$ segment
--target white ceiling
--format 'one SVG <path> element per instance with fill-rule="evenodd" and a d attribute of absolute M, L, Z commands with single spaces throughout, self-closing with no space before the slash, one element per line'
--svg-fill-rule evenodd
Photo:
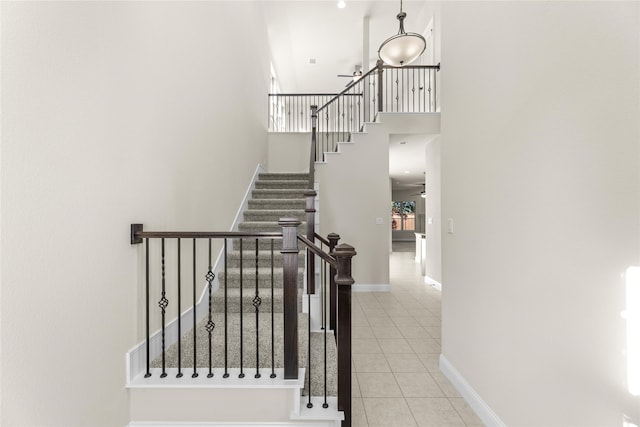
<path fill-rule="evenodd" d="M 348 81 L 348 78 L 337 78 L 336 74 L 352 74 L 356 65 L 362 65 L 365 40 L 363 33 L 364 18 L 369 16 L 369 56 L 371 65 L 375 63 L 378 47 L 387 38 L 398 32 L 398 22 L 396 17 L 400 7 L 400 0 L 370 1 L 346 0 L 346 7 L 342 9 L 337 8 L 337 0 L 321 0 L 319 1 L 267 1 L 263 2 L 273 59 L 273 64 L 283 93 L 333 93 L 341 91 Z M 407 31 L 422 33 L 429 22 L 418 22 L 427 1 L 403 1 L 403 10 L 408 14 L 404 24 Z M 309 58 L 316 58 L 316 65 L 309 64 Z M 363 68 L 365 72 L 372 67 L 366 64 Z"/>

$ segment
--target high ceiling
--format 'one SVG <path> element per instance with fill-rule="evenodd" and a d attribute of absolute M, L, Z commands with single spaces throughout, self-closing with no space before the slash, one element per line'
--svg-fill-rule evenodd
<path fill-rule="evenodd" d="M 346 7 L 342 9 L 337 7 L 338 0 L 324 0 L 322 1 L 267 1 L 263 2 L 273 58 L 273 63 L 282 93 L 339 92 L 348 82 L 348 78 L 337 78 L 336 74 L 352 74 L 356 66 L 361 67 L 366 72 L 377 59 L 377 49 L 384 40 L 398 32 L 398 22 L 396 16 L 400 7 L 400 1 L 364 1 L 346 0 Z M 422 34 L 429 22 L 419 22 L 427 1 L 403 1 L 403 9 L 407 14 L 405 21 L 405 30 Z M 362 67 L 364 54 L 363 47 L 368 44 L 369 63 Z M 368 38 L 363 29 L 367 18 L 369 22 Z M 310 59 L 315 59 L 315 64 L 310 64 Z"/>

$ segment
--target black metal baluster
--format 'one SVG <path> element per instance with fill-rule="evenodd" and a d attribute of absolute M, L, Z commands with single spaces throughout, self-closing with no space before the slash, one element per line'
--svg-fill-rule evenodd
<path fill-rule="evenodd" d="M 198 377 L 197 368 L 197 340 L 196 317 L 197 319 L 196 312 L 196 240 L 194 237 L 193 242 L 193 282 L 192 286 L 193 290 L 192 303 L 193 327 L 193 371 L 192 378 Z"/>
<path fill-rule="evenodd" d="M 161 298 L 158 304 L 161 310 L 161 315 L 162 327 L 161 331 L 162 361 L 162 372 L 160 376 L 162 378 L 167 377 L 166 368 L 165 339 L 165 321 L 166 309 L 169 303 L 170 302 L 166 299 L 165 276 L 165 240 L 163 237 L 161 240 Z"/>
<path fill-rule="evenodd" d="M 212 319 L 212 283 L 216 275 L 212 271 L 212 241 L 210 237 L 208 240 L 208 271 L 205 277 L 208 284 L 208 299 L 209 297 L 208 305 L 208 321 L 205 328 L 208 334 L 209 368 L 209 372 L 206 378 L 210 378 L 214 376 L 212 370 L 212 334 L 215 328 L 215 324 Z"/>
<path fill-rule="evenodd" d="M 272 378 L 276 378 L 275 369 L 275 348 L 274 325 L 274 263 L 274 239 L 271 239 L 270 245 L 271 255 L 271 358 L 272 372 L 270 376 Z"/>
<path fill-rule="evenodd" d="M 255 295 L 253 300 L 253 304 L 255 308 L 256 344 L 256 373 L 253 378 L 260 378 L 261 376 L 259 370 L 259 308 L 261 304 L 261 299 L 259 295 L 259 240 L 257 237 L 255 240 L 256 247 L 255 250 Z"/>
<path fill-rule="evenodd" d="M 228 367 L 228 315 L 227 317 L 228 309 L 228 289 L 227 285 L 228 279 L 227 256 L 228 252 L 228 241 L 226 237 L 224 240 L 224 272 L 225 270 L 224 278 L 225 276 L 224 285 L 224 325 L 225 329 L 224 334 L 224 359 L 225 371 L 222 378 L 229 378 Z"/>
<path fill-rule="evenodd" d="M 311 294 L 307 292 L 308 298 L 308 357 L 308 399 L 307 408 L 311 408 L 314 406 L 311 402 L 312 389 L 311 380 L 311 330 Z M 314 254 L 310 256 L 315 256 Z"/>
<path fill-rule="evenodd" d="M 150 315 L 150 292 L 149 251 L 149 238 L 145 238 L 145 255 L 146 287 L 145 285 L 146 291 L 146 310 L 145 314 L 146 322 L 146 369 L 145 378 L 151 377 L 150 368 L 150 323 L 149 319 Z"/>
<path fill-rule="evenodd" d="M 181 347 L 181 339 L 182 335 L 181 330 L 181 240 L 179 237 L 177 240 L 177 273 L 178 303 L 178 343 L 177 341 L 178 348 L 178 372 L 176 376 L 177 378 L 181 378 L 183 375 L 181 371 L 181 360 L 182 356 Z"/>
<path fill-rule="evenodd" d="M 244 239 L 240 238 L 240 296 L 239 300 L 240 308 L 239 306 L 240 314 L 239 322 L 240 324 L 240 371 L 239 378 L 244 378 L 245 376 L 243 369 L 243 240 Z"/>
<path fill-rule="evenodd" d="M 413 104 L 412 109 L 414 113 L 415 111 L 415 80 L 416 82 L 415 73 L 416 69 L 412 69 L 412 98 Z"/>
<path fill-rule="evenodd" d="M 429 102 L 429 112 L 432 112 L 432 96 L 431 77 L 432 79 L 431 75 L 432 73 L 430 68 L 429 73 L 429 82 L 428 86 Z"/>
<path fill-rule="evenodd" d="M 323 268 L 322 291 L 322 308 L 323 306 L 322 328 L 324 332 L 324 395 L 324 399 L 323 408 L 328 408 L 327 397 L 327 338 L 326 315 L 326 284 L 327 262 L 323 260 Z"/>

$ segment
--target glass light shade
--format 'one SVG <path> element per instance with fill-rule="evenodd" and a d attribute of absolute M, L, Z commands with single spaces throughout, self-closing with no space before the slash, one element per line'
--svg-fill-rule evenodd
<path fill-rule="evenodd" d="M 378 54 L 381 60 L 387 64 L 396 67 L 410 64 L 418 58 L 424 51 L 426 47 L 425 39 L 420 35 L 416 33 L 401 33 L 391 37 L 383 42 L 379 49 Z"/>

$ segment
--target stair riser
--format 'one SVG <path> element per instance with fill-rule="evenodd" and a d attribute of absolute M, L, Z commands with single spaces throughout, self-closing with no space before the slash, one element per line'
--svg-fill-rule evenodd
<path fill-rule="evenodd" d="M 277 200 L 271 199 L 253 199 L 248 201 L 248 205 L 249 209 L 266 210 L 284 210 L 289 209 L 304 210 L 306 202 L 302 199 L 281 199 Z"/>
<path fill-rule="evenodd" d="M 245 253 L 243 257 L 243 267 L 247 269 L 255 267 L 255 259 L 254 255 Z M 270 268 L 272 263 L 270 255 L 262 256 L 264 255 L 259 255 L 258 260 L 258 266 L 261 268 Z M 279 251 L 274 251 L 273 265 L 276 272 L 283 268 L 282 257 Z M 240 268 L 240 259 L 238 254 L 227 259 L 227 268 Z M 298 263 L 299 267 L 304 267 L 305 260 L 303 256 L 298 256 Z"/>
<path fill-rule="evenodd" d="M 309 175 L 305 173 L 263 173 L 258 175 L 258 181 L 272 180 L 276 180 L 283 181 L 281 180 L 303 181 L 308 181 Z"/>
<path fill-rule="evenodd" d="M 308 189 L 308 181 L 298 181 L 276 180 L 267 180 L 265 181 L 256 181 L 255 189 L 300 189 L 304 190 Z"/>
<path fill-rule="evenodd" d="M 261 222 L 257 223 L 253 222 L 245 222 L 238 225 L 238 230 L 242 232 L 256 233 L 263 232 L 282 232 L 282 227 L 276 222 Z M 306 223 L 303 223 L 297 227 L 298 233 L 302 233 L 306 231 Z M 248 238 L 244 241 L 251 240 L 251 238 Z"/>
<path fill-rule="evenodd" d="M 247 210 L 244 214 L 244 221 L 259 221 L 268 222 L 266 221 L 278 222 L 282 218 L 289 217 L 293 217 L 303 221 L 306 219 L 306 213 L 303 211 L 295 211 L 273 212 L 265 211 L 267 212 Z"/>
<path fill-rule="evenodd" d="M 252 193 L 252 198 L 255 199 L 300 199 L 304 200 L 304 190 L 268 190 L 254 190 Z"/>
<path fill-rule="evenodd" d="M 243 285 L 244 289 L 250 289 L 255 287 L 255 273 L 248 268 L 247 268 L 243 277 Z M 270 274 L 260 275 L 259 273 L 258 280 L 258 288 L 271 288 L 271 278 Z M 229 288 L 239 288 L 240 286 L 239 274 L 230 274 L 226 286 Z M 274 288 L 282 289 L 283 280 L 282 273 L 278 274 L 274 273 Z M 219 281 L 221 289 L 224 289 L 225 279 L 224 271 L 219 274 Z M 304 279 L 304 273 L 300 272 L 298 276 L 298 286 L 302 287 Z"/>

